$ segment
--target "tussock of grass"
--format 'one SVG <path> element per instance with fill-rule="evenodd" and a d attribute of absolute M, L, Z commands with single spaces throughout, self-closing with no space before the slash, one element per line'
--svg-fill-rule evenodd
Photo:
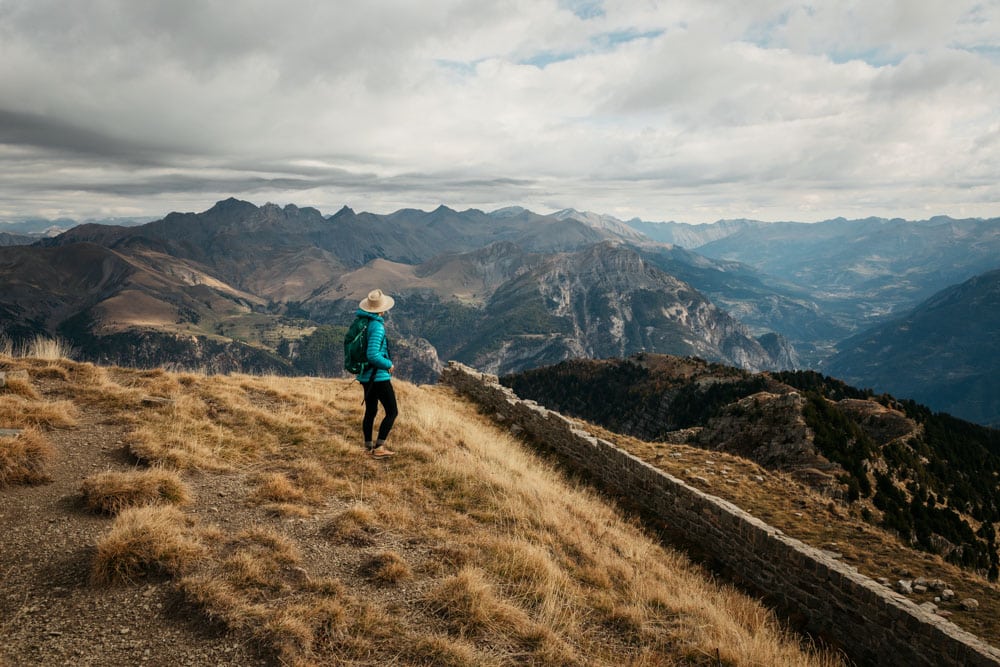
<path fill-rule="evenodd" d="M 323 534 L 334 540 L 351 544 L 355 546 L 365 546 L 373 543 L 373 534 L 379 530 L 376 517 L 371 509 L 363 505 L 357 504 L 338 514 L 323 527 Z"/>
<path fill-rule="evenodd" d="M 85 505 L 90 511 L 114 515 L 129 507 L 153 504 L 185 505 L 191 502 L 193 496 L 188 486 L 182 482 L 176 473 L 160 469 L 151 469 L 125 472 L 109 471 L 90 476 L 82 482 L 81 491 Z"/>
<path fill-rule="evenodd" d="M 33 387 L 29 380 L 19 377 L 7 377 L 3 387 L 0 387 L 0 394 L 4 393 L 19 396 L 36 402 L 40 397 Z"/>
<path fill-rule="evenodd" d="M 460 636 L 475 636 L 490 630 L 500 634 L 506 634 L 506 629 L 512 626 L 523 634 L 530 629 L 530 621 L 520 610 L 498 598 L 486 574 L 479 569 L 470 567 L 446 579 L 427 594 L 426 600 L 432 612 L 444 619 L 450 631 Z"/>
<path fill-rule="evenodd" d="M 392 551 L 383 551 L 373 556 L 362 565 L 362 573 L 368 578 L 376 582 L 386 584 L 395 584 L 412 578 L 412 571 L 402 556 Z"/>
<path fill-rule="evenodd" d="M 268 501 L 289 503 L 300 502 L 306 498 L 302 489 L 292 482 L 283 472 L 267 473 L 262 477 L 261 482 L 254 495 L 254 499 L 264 502 Z"/>
<path fill-rule="evenodd" d="M 427 594 L 425 599 L 432 613 L 443 619 L 449 631 L 457 637 L 483 642 L 487 636 L 490 644 L 514 655 L 528 654 L 527 661 L 535 664 L 558 665 L 583 664 L 576 652 L 551 629 L 539 624 L 517 604 L 501 597 L 485 573 L 476 568 L 469 567 L 444 580 Z"/>
<path fill-rule="evenodd" d="M 37 379 L 46 379 L 66 381 L 70 379 L 69 373 L 61 366 L 55 364 L 51 364 L 40 368 L 34 369 L 32 373 L 33 377 Z"/>
<path fill-rule="evenodd" d="M 51 479 L 46 470 L 47 465 L 55 458 L 55 449 L 47 439 L 35 429 L 29 429 L 14 437 L 0 437 L 0 488 L 10 485 L 30 485 L 48 483 Z"/>
<path fill-rule="evenodd" d="M 73 402 L 67 400 L 61 401 L 44 401 L 27 399 L 21 395 L 9 394 L 0 394 L 0 424 L 4 424 L 6 428 L 24 428 L 35 427 L 53 429 L 74 428 L 77 424 L 77 409 Z"/>
<path fill-rule="evenodd" d="M 473 646 L 461 640 L 445 636 L 432 635 L 420 638 L 411 648 L 407 657 L 412 664 L 419 665 L 447 667 L 477 667 L 483 664 L 482 657 L 478 656 Z"/>
<path fill-rule="evenodd" d="M 303 665 L 316 664 L 313 658 L 317 650 L 342 641 L 350 625 L 364 616 L 355 610 L 349 612 L 346 605 L 355 605 L 345 596 L 343 583 L 329 578 L 311 579 L 294 567 L 300 560 L 295 548 L 286 537 L 267 529 L 251 529 L 215 544 L 216 556 L 201 572 L 181 578 L 177 586 L 189 600 L 211 618 L 255 638 L 284 665 Z"/>
<path fill-rule="evenodd" d="M 325 501 L 328 493 L 336 484 L 332 477 L 326 473 L 321 465 L 311 458 L 291 463 L 285 471 L 266 473 L 260 476 L 258 487 L 251 500 L 261 503 L 270 503 L 269 508 L 282 513 L 286 512 L 299 515 L 308 515 L 308 511 L 300 505 L 305 504 L 317 505 Z"/>
<path fill-rule="evenodd" d="M 206 554 L 206 549 L 192 534 L 187 520 L 181 511 L 172 506 L 144 506 L 123 510 L 114 521 L 110 530 L 98 540 L 91 576 L 92 582 L 99 585 L 118 583 L 129 583 L 146 574 L 162 574 L 175 576 L 192 570 Z"/>

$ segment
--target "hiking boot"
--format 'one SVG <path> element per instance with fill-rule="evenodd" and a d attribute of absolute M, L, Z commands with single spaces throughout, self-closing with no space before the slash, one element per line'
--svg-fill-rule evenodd
<path fill-rule="evenodd" d="M 395 452 L 389 449 L 383 445 L 381 445 L 371 450 L 370 451 L 372 456 L 376 458 L 384 458 L 394 456 Z"/>

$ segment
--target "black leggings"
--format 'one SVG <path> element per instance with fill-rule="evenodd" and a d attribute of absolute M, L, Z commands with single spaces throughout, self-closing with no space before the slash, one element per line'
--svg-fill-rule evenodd
<path fill-rule="evenodd" d="M 391 381 L 387 380 L 373 383 L 369 386 L 365 384 L 365 412 L 362 425 L 365 442 L 371 442 L 374 423 L 379 403 L 383 406 L 385 413 L 384 417 L 379 426 L 378 440 L 386 440 L 398 414 L 398 410 L 395 396 Z"/>

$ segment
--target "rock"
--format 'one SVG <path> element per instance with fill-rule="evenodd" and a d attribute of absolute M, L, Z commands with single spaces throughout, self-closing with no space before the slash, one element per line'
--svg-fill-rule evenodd
<path fill-rule="evenodd" d="M 907 595 L 913 594 L 912 584 L 912 580 L 899 580 L 896 584 L 896 590 L 900 593 Z"/>
<path fill-rule="evenodd" d="M 916 577 L 913 582 L 914 586 L 922 586 L 926 588 L 930 582 L 926 578 L 922 577 Z"/>
<path fill-rule="evenodd" d="M 928 589 L 926 585 L 917 584 L 913 586 L 913 592 L 919 594 L 926 593 Z"/>
<path fill-rule="evenodd" d="M 964 598 L 960 603 L 961 608 L 966 611 L 974 611 L 979 608 L 979 604 L 977 600 L 973 598 Z"/>
<path fill-rule="evenodd" d="M 879 577 L 877 580 L 878 583 L 884 586 L 889 587 L 891 586 L 891 583 L 889 579 L 885 577 Z"/>
<path fill-rule="evenodd" d="M 941 591 L 947 588 L 947 583 L 940 579 L 932 579 L 928 584 L 929 588 L 935 591 Z"/>
<path fill-rule="evenodd" d="M 946 588 L 941 593 L 941 599 L 946 602 L 954 599 L 955 595 L 954 591 Z"/>
<path fill-rule="evenodd" d="M 937 606 L 932 602 L 924 602 L 918 606 L 923 610 L 929 613 L 935 613 L 937 610 Z"/>
<path fill-rule="evenodd" d="M 165 397 L 145 396 L 141 400 L 141 405 L 149 407 L 157 407 L 173 405 L 175 403 L 174 399 L 164 398 Z"/>

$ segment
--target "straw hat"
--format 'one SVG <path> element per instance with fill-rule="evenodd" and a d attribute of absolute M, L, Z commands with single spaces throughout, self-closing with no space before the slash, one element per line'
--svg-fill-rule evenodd
<path fill-rule="evenodd" d="M 381 313 L 389 310 L 395 303 L 393 298 L 384 294 L 381 289 L 376 289 L 369 292 L 367 298 L 361 301 L 359 306 L 362 310 L 372 313 Z"/>

